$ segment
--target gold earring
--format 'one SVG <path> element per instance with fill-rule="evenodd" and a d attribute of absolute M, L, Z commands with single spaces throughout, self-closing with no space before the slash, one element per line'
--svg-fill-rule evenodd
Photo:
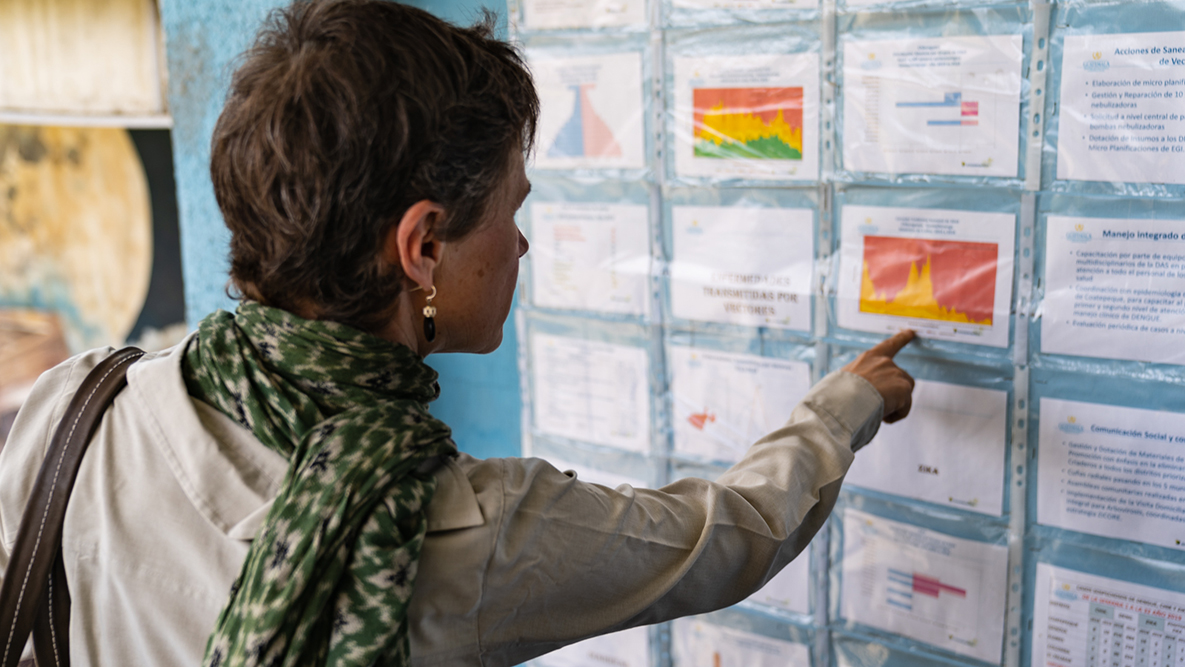
<path fill-rule="evenodd" d="M 423 325 L 425 338 L 429 342 L 434 340 L 436 333 L 436 329 L 434 319 L 437 311 L 436 307 L 431 304 L 437 293 L 434 285 L 430 294 L 426 296 L 426 304 L 423 309 L 424 321 Z"/>

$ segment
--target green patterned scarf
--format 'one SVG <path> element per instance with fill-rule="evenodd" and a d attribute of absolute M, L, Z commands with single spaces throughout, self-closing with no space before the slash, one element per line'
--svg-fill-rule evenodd
<path fill-rule="evenodd" d="M 251 430 L 265 445 L 290 459 L 283 485 L 255 539 L 206 648 L 203 664 L 212 667 L 235 665 L 298 666 L 404 665 L 408 663 L 408 609 L 427 523 L 424 512 L 436 488 L 430 464 L 456 452 L 447 426 L 430 416 L 426 404 L 438 396 L 437 374 L 410 349 L 332 322 L 311 321 L 253 302 L 243 302 L 233 315 L 221 310 L 203 320 L 186 353 L 183 373 L 189 394 L 210 404 Z"/>

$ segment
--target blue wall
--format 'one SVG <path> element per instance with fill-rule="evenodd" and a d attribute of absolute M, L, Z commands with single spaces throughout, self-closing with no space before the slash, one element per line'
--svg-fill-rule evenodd
<path fill-rule="evenodd" d="M 226 294 L 228 275 L 228 237 L 213 195 L 208 168 L 210 139 L 226 93 L 236 57 L 246 49 L 265 16 L 274 8 L 288 3 L 276 0 L 161 0 L 161 15 L 166 38 L 169 76 L 169 102 L 174 122 L 173 144 L 182 245 L 182 268 L 185 281 L 186 315 L 191 327 L 212 310 L 234 306 Z M 520 425 L 521 403 L 516 356 L 517 341 L 513 321 L 507 322 L 503 345 L 497 352 L 481 357 L 469 355 L 442 355 L 428 360 L 441 374 L 442 398 L 433 405 L 433 411 L 454 428 L 454 437 L 463 450 L 480 457 L 517 455 L 520 451 L 521 433 Z M 472 23 L 484 5 L 499 13 L 501 34 L 505 36 L 505 0 L 419 0 L 411 3 L 453 22 Z"/>
<path fill-rule="evenodd" d="M 521 416 L 522 408 L 517 361 L 517 338 L 512 315 L 504 327 L 504 338 L 501 347 L 491 355 L 439 355 L 428 359 L 429 364 L 439 371 L 443 397 L 432 406 L 433 413 L 453 427 L 455 439 L 462 450 L 480 458 L 514 456 L 521 454 Z M 482 6 L 494 10 L 499 16 L 499 37 L 506 38 L 506 0 L 417 0 L 407 3 L 431 12 L 449 21 L 462 25 L 470 25 L 479 18 Z"/>
<path fill-rule="evenodd" d="M 507 5 L 505 0 L 410 0 L 405 3 L 428 11 L 448 21 L 461 25 L 469 25 L 479 19 L 483 8 L 490 9 L 498 14 L 498 34 L 500 38 L 505 39 L 507 35 Z"/>

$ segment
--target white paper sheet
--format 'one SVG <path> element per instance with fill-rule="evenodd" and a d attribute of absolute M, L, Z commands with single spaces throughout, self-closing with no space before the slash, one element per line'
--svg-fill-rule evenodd
<path fill-rule="evenodd" d="M 755 10 L 778 9 L 811 9 L 818 8 L 819 0 L 672 0 L 672 6 L 699 9 L 734 9 Z"/>
<path fill-rule="evenodd" d="M 1036 571 L 1031 666 L 1036 667 L 1185 667 L 1185 594 L 1163 590 L 1057 567 L 1037 562 Z"/>
<path fill-rule="evenodd" d="M 1185 415 L 1046 398 L 1040 400 L 1037 519 L 1039 523 L 1093 534 L 1180 549 L 1185 548 Z"/>
<path fill-rule="evenodd" d="M 546 30 L 570 28 L 602 28 L 641 25 L 646 23 L 646 0 L 523 0 L 524 22 L 527 29 L 534 30 Z"/>
<path fill-rule="evenodd" d="M 650 663 L 649 627 L 639 627 L 586 640 L 555 651 L 539 658 L 531 663 L 537 667 L 647 667 Z"/>
<path fill-rule="evenodd" d="M 1058 133 L 1057 179 L 1100 181 L 1185 184 L 1185 32 L 1095 35 L 1067 35 L 1064 41 Z"/>
<path fill-rule="evenodd" d="M 540 456 L 551 464 L 551 465 L 562 472 L 570 471 L 576 473 L 578 479 L 585 482 L 615 488 L 624 485 L 628 485 L 634 488 L 648 488 L 649 484 L 643 479 L 598 469 L 574 463 L 551 456 Z"/>
<path fill-rule="evenodd" d="M 532 297 L 535 304 L 543 307 L 586 310 L 643 316 L 648 313 L 651 297 L 648 207 L 637 205 L 538 202 L 531 205 L 531 253 Z"/>
<path fill-rule="evenodd" d="M 550 53 L 528 49 L 527 55 L 539 96 L 541 108 L 533 166 L 542 169 L 618 168 L 642 168 L 645 164 L 644 116 L 641 53 L 635 52 L 573 57 L 553 57 Z"/>
<path fill-rule="evenodd" d="M 1185 221 L 1081 218 L 1050 215 L 1047 219 L 1045 289 L 1041 344 L 1042 352 L 1168 363 L 1185 364 Z"/>
<path fill-rule="evenodd" d="M 734 462 L 740 459 L 755 441 L 785 424 L 791 412 L 810 388 L 810 365 L 804 362 L 769 358 L 672 345 L 668 349 L 674 429 L 674 449 L 676 453 L 720 461 Z"/>
<path fill-rule="evenodd" d="M 949 174 L 971 176 L 1017 176 L 1020 91 L 1023 36 L 1018 35 L 958 36 L 917 39 L 865 41 L 849 40 L 844 41 L 843 159 L 845 170 L 868 172 Z"/>
<path fill-rule="evenodd" d="M 753 179 L 780 179 L 813 180 L 818 174 L 819 128 L 819 57 L 816 52 L 792 55 L 758 54 L 675 59 L 675 165 L 678 176 L 711 176 Z"/>
<path fill-rule="evenodd" d="M 681 618 L 674 621 L 672 628 L 672 649 L 675 667 L 807 667 L 810 663 L 810 649 L 805 645 L 716 625 L 692 618 Z"/>
<path fill-rule="evenodd" d="M 907 418 L 894 424 L 883 424 L 873 442 L 859 451 L 844 483 L 996 516 L 1003 513 L 1007 419 L 1007 392 L 919 380 L 914 388 L 912 410 Z"/>
<path fill-rule="evenodd" d="M 837 300 L 837 321 L 841 327 L 879 333 L 891 333 L 907 327 L 916 329 L 920 336 L 997 347 L 1008 346 L 1013 272 L 1013 255 L 1016 218 L 1013 214 L 930 209 L 858 206 L 845 206 L 842 213 L 841 262 Z"/>
<path fill-rule="evenodd" d="M 960 654 L 993 663 L 1001 661 L 1006 599 L 1007 547 L 958 538 L 848 508 L 843 512 L 843 545 L 841 617 L 916 639 Z"/>
<path fill-rule="evenodd" d="M 673 256 L 670 266 L 670 292 L 672 313 L 675 317 L 695 320 L 810 331 L 814 246 L 813 211 L 806 209 L 674 206 L 672 210 Z"/>
<path fill-rule="evenodd" d="M 766 585 L 746 599 L 746 603 L 768 606 L 782 610 L 805 615 L 810 614 L 811 586 L 809 549 L 803 552 L 772 579 Z"/>
<path fill-rule="evenodd" d="M 640 452 L 648 452 L 650 444 L 650 390 L 648 380 L 648 356 L 645 349 L 535 333 L 530 338 L 535 425 L 543 433 Z"/>

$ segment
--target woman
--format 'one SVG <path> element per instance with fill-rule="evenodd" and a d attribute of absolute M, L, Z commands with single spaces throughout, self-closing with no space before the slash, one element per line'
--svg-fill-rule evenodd
<path fill-rule="evenodd" d="M 896 336 L 818 384 L 784 427 L 763 439 L 720 481 L 682 480 L 660 490 L 610 489 L 584 483 L 536 459 L 477 460 L 456 452 L 446 427 L 426 409 L 440 391 L 423 357 L 436 352 L 488 352 L 498 347 L 527 244 L 513 220 L 529 189 L 523 166 L 539 111 L 529 73 L 512 48 L 489 37 L 489 26 L 460 30 L 418 10 L 378 0 L 329 0 L 295 4 L 272 18 L 237 71 L 213 140 L 211 168 L 215 192 L 231 234 L 231 277 L 243 300 L 234 314 L 214 312 L 178 347 L 136 362 L 85 457 L 64 526 L 63 549 L 73 602 L 71 654 L 75 665 L 227 665 L 514 664 L 589 636 L 730 605 L 761 586 L 806 546 L 830 511 L 853 452 L 872 437 L 882 417 L 892 421 L 908 412 L 912 382 L 890 359 L 913 334 Z M 0 458 L 0 566 L 4 563 L 49 435 L 85 373 L 110 351 L 98 350 L 75 357 L 39 380 Z"/>

